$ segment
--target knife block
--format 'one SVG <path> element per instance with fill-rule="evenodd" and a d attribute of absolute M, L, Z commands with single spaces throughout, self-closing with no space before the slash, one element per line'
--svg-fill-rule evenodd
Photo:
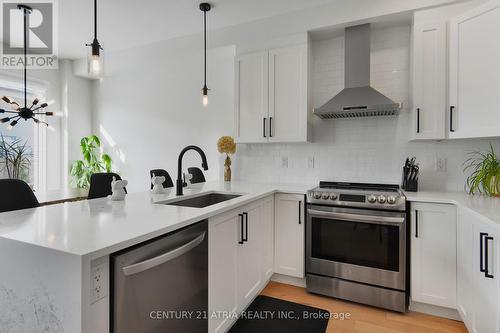
<path fill-rule="evenodd" d="M 403 183 L 402 187 L 405 191 L 410 192 L 418 192 L 418 180 L 405 180 Z"/>

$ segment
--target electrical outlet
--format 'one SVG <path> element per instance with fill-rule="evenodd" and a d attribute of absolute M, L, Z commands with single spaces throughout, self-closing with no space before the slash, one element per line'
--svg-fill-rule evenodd
<path fill-rule="evenodd" d="M 446 172 L 447 168 L 447 162 L 446 158 L 438 157 L 436 159 L 436 171 L 439 172 Z"/>
<path fill-rule="evenodd" d="M 281 159 L 281 167 L 284 168 L 288 168 L 289 161 L 288 160 L 288 156 L 282 156 Z"/>
<path fill-rule="evenodd" d="M 315 168 L 315 160 L 314 156 L 309 156 L 308 159 L 307 164 L 309 169 Z"/>
<path fill-rule="evenodd" d="M 93 303 L 101 299 L 106 296 L 107 292 L 107 287 L 106 289 L 107 281 L 107 275 L 106 273 L 107 265 L 104 263 L 95 266 L 91 268 L 91 302 Z"/>

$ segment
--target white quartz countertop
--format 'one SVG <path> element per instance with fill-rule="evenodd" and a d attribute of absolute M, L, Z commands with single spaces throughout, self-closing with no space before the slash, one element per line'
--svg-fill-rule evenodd
<path fill-rule="evenodd" d="M 127 194 L 125 201 L 112 201 L 107 198 L 71 202 L 4 213 L 0 213 L 0 238 L 22 242 L 79 256 L 88 256 L 92 259 L 100 257 L 208 218 L 277 192 L 304 194 L 316 185 L 284 185 L 241 182 L 209 182 L 193 185 L 191 189 L 184 188 L 184 196 L 211 191 L 234 192 L 243 196 L 204 208 L 195 208 L 163 205 L 154 203 L 175 198 L 175 188 L 170 189 L 166 194 L 154 195 L 148 192 Z"/>
<path fill-rule="evenodd" d="M 479 217 L 490 222 L 500 228 L 500 198 L 493 198 L 482 195 L 477 195 L 473 196 L 469 195 L 464 192 L 428 192 L 424 191 L 422 192 L 405 192 L 407 199 L 412 202 L 442 203 L 445 204 L 453 204 L 464 209 L 468 209 L 474 213 Z"/>

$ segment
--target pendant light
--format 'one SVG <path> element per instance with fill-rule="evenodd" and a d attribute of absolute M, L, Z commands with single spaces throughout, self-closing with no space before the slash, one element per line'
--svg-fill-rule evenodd
<path fill-rule="evenodd" d="M 204 85 L 202 89 L 202 102 L 205 107 L 208 105 L 208 91 L 211 90 L 207 88 L 206 80 L 207 74 L 207 35 L 206 16 L 208 11 L 210 11 L 211 7 L 212 6 L 208 3 L 200 3 L 199 7 L 202 12 L 203 10 L 204 20 Z"/>
<path fill-rule="evenodd" d="M 27 18 L 32 12 L 32 8 L 26 5 L 20 4 L 16 7 L 23 11 L 24 19 L 24 63 L 23 61 L 24 69 L 24 106 L 22 107 L 14 100 L 6 96 L 1 97 L 3 101 L 10 105 L 11 110 L 0 109 L 0 113 L 6 113 L 10 116 L 0 119 L 0 123 L 9 123 L 7 128 L 10 129 L 17 125 L 18 121 L 21 119 L 27 120 L 32 119 L 36 124 L 42 123 L 48 126 L 47 123 L 36 118 L 36 116 L 41 115 L 52 116 L 54 112 L 47 112 L 41 111 L 49 105 L 46 103 L 39 104 L 39 99 L 35 98 L 29 108 L 27 106 Z"/>
<path fill-rule="evenodd" d="M 103 49 L 100 44 L 97 38 L 97 18 L 98 20 L 97 11 L 97 0 L 94 0 L 94 38 L 91 44 L 86 44 L 86 46 L 90 46 L 90 53 L 88 57 L 88 71 L 89 75 L 97 77 L 103 75 L 103 58 L 102 51 Z"/>

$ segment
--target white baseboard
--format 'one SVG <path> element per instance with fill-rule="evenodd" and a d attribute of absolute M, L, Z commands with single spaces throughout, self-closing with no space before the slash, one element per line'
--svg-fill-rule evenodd
<path fill-rule="evenodd" d="M 422 313 L 454 320 L 458 321 L 462 321 L 458 312 L 456 309 L 447 308 L 413 301 L 410 301 L 409 310 Z"/>
<path fill-rule="evenodd" d="M 305 278 L 301 278 L 293 277 L 276 273 L 274 273 L 271 278 L 271 281 L 279 282 L 280 283 L 287 284 L 299 287 L 305 288 L 306 286 L 306 280 Z"/>

